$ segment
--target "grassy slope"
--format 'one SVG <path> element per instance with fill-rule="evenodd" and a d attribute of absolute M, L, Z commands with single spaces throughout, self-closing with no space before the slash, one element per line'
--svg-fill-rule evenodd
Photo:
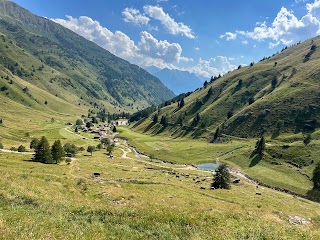
<path fill-rule="evenodd" d="M 261 160 L 250 156 L 254 148 L 256 140 L 250 139 L 230 138 L 230 140 L 223 143 L 211 144 L 204 140 L 195 140 L 187 137 L 183 138 L 173 138 L 169 136 L 152 136 L 138 133 L 134 127 L 134 131 L 124 128 L 117 129 L 122 131 L 121 136 L 127 138 L 131 144 L 135 146 L 139 150 L 147 154 L 160 159 L 183 164 L 195 164 L 199 163 L 220 161 L 229 163 L 230 165 L 256 179 L 271 186 L 283 188 L 300 194 L 307 195 L 312 187 L 312 183 L 310 179 L 316 163 L 320 161 L 319 156 L 320 149 L 319 132 L 316 132 L 312 135 L 313 139 L 309 145 L 303 145 L 301 135 L 283 135 L 281 141 L 268 138 L 264 159 Z M 293 142 L 288 144 L 288 139 L 297 139 Z M 287 148 L 283 148 L 284 145 L 290 146 Z M 301 168 L 296 167 L 298 164 Z"/>
<path fill-rule="evenodd" d="M 75 105 L 80 103 L 92 108 L 96 103 L 101 108 L 106 108 L 110 113 L 123 111 L 132 112 L 153 104 L 158 104 L 174 96 L 159 80 L 142 69 L 123 60 L 63 27 L 47 19 L 36 16 L 12 2 L 0 0 L 0 47 L 2 54 L 0 64 L 11 70 L 14 75 L 18 75 L 27 81 Z"/>
<path fill-rule="evenodd" d="M 47 165 L 25 161 L 31 158 L 27 155 L 0 153 L 0 174 L 4 177 L 0 178 L 0 228 L 2 239 L 42 239 L 43 237 L 57 239 L 203 239 L 316 239 L 320 237 L 319 205 L 311 202 L 265 188 L 260 190 L 261 196 L 255 194 L 255 186 L 245 181 L 229 190 L 200 190 L 200 186 L 209 187 L 210 180 L 204 181 L 199 185 L 194 183 L 193 178 L 203 179 L 210 177 L 209 173 L 181 169 L 169 164 L 163 164 L 159 167 L 135 160 L 121 158 L 122 152 L 116 148 L 114 160 L 109 158 L 102 152 L 95 152 L 92 157 L 81 154 L 69 165 Z M 289 225 L 287 218 L 296 215 L 311 219 L 313 224 L 306 226 Z M 189 173 L 191 178 L 177 177 L 168 173 L 173 169 L 179 173 Z M 92 172 L 101 172 L 101 178 L 92 178 Z"/>
<path fill-rule="evenodd" d="M 169 127 L 162 132 L 159 125 L 149 126 L 150 121 L 146 121 L 136 129 L 152 133 L 169 133 L 175 136 L 190 135 L 194 137 L 203 136 L 211 139 L 216 128 L 220 126 L 223 133 L 241 137 L 257 137 L 263 132 L 271 135 L 279 129 L 282 132 L 298 132 L 305 129 L 309 120 L 320 120 L 320 108 L 318 103 L 320 99 L 318 70 L 320 63 L 320 36 L 313 39 L 291 47 L 268 59 L 250 66 L 240 68 L 229 73 L 210 84 L 205 88 L 198 89 L 185 99 L 185 106 L 179 109 L 176 102 L 160 109 L 159 118 L 163 115 L 168 117 Z M 310 50 L 312 45 L 318 46 L 311 56 L 309 61 L 305 61 L 305 56 Z M 195 115 L 200 113 L 200 121 L 196 127 L 190 127 Z M 275 76 L 278 82 L 274 90 L 271 85 L 271 81 Z M 247 100 L 252 96 L 256 101 L 250 105 Z M 211 86 L 213 91 L 212 95 L 208 97 L 207 93 Z M 227 120 L 227 115 L 229 111 L 233 112 L 233 116 Z M 283 126 L 277 127 L 278 120 L 283 120 Z M 241 79 L 242 87 L 236 87 Z M 320 127 L 318 122 L 315 127 Z"/>

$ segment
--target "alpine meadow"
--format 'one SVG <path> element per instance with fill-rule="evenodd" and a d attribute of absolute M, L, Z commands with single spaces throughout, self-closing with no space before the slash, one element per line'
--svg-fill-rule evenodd
<path fill-rule="evenodd" d="M 233 30 L 230 18 L 225 24 L 216 20 L 223 16 L 219 13 L 210 20 L 203 19 L 210 9 L 226 7 L 225 3 L 209 3 L 208 9 L 192 7 L 197 3 L 190 1 L 125 1 L 85 4 L 84 0 L 65 2 L 58 0 L 40 4 L 37 0 L 23 1 L 0 0 L 0 239 L 284 239 L 320 239 L 320 37 L 311 33 L 311 24 L 317 24 L 317 34 L 320 26 L 316 10 L 320 9 L 320 1 L 285 1 L 274 6 L 266 1 L 238 8 L 249 11 Z M 301 11 L 308 11 L 301 20 L 283 6 L 277 15 L 280 4 Z M 254 30 L 240 30 L 249 26 L 249 17 L 259 19 L 266 12 L 266 20 L 257 20 Z M 280 29 L 279 23 L 291 25 Z M 298 27 L 297 36 L 294 30 L 295 22 Z M 270 23 L 269 16 L 277 16 Z M 240 4 L 230 0 L 229 4 Z"/>

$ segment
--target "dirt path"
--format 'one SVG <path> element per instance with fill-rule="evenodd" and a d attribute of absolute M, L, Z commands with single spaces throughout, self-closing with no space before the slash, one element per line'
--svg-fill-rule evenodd
<path fill-rule="evenodd" d="M 2 149 L 0 149 L 1 152 L 9 153 L 20 154 L 28 155 L 32 155 L 35 153 L 33 152 L 21 152 L 8 150 Z"/>

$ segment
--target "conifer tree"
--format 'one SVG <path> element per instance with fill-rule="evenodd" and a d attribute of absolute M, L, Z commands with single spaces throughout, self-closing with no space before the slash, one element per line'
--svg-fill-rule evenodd
<path fill-rule="evenodd" d="M 255 149 L 253 153 L 256 154 L 261 157 L 263 156 L 263 152 L 265 149 L 265 139 L 263 135 L 256 143 Z"/>
<path fill-rule="evenodd" d="M 179 107 L 181 108 L 185 105 L 184 98 L 182 98 L 180 102 Z"/>
<path fill-rule="evenodd" d="M 30 142 L 30 149 L 36 149 L 39 143 L 39 140 L 35 138 L 31 140 L 33 141 Z"/>
<path fill-rule="evenodd" d="M 314 184 L 314 188 L 316 189 L 320 189 L 320 162 L 318 162 L 318 165 L 317 163 L 316 167 L 313 172 L 313 177 L 312 179 Z"/>
<path fill-rule="evenodd" d="M 38 162 L 45 163 L 52 163 L 52 159 L 49 142 L 48 141 L 45 137 L 46 136 L 43 136 L 40 141 L 35 150 L 34 160 Z"/>
<path fill-rule="evenodd" d="M 155 125 L 158 121 L 158 114 L 155 114 L 153 117 L 153 122 Z"/>
<path fill-rule="evenodd" d="M 216 189 L 230 189 L 231 187 L 230 182 L 230 174 L 228 168 L 226 164 L 221 164 L 215 172 L 215 175 L 212 183 L 211 186 L 212 187 Z"/>
<path fill-rule="evenodd" d="M 62 146 L 60 140 L 56 140 L 58 141 L 55 141 L 51 148 L 51 150 L 52 158 L 53 162 L 57 163 L 61 162 L 62 158 L 66 157 L 65 156 L 64 148 Z"/>

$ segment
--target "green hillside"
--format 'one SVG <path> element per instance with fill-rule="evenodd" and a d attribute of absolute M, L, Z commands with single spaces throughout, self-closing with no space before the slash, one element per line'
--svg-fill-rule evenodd
<path fill-rule="evenodd" d="M 93 43 L 65 28 L 47 19 L 36 16 L 12 2 L 0 0 L 0 46 L 1 52 L 0 65 L 9 70 L 9 75 L 14 75 L 74 105 L 84 105 L 88 107 L 96 107 L 105 108 L 110 112 L 133 112 L 153 104 L 158 104 L 173 97 L 173 93 L 169 90 L 156 78 L 139 67 L 117 57 Z M 2 87 L 5 83 L 1 80 Z"/>
<path fill-rule="evenodd" d="M 320 57 L 320 36 L 305 42 L 284 49 L 279 53 L 258 63 L 239 68 L 221 77 L 214 78 L 201 88 L 189 93 L 181 95 L 161 105 L 158 109 L 150 108 L 132 115 L 131 129 L 135 132 L 141 133 L 148 136 L 125 135 L 133 145 L 150 155 L 173 162 L 193 164 L 197 163 L 222 161 L 234 166 L 263 184 L 301 194 L 313 199 L 315 194 L 311 191 L 313 171 L 320 160 L 319 156 L 320 148 L 320 133 L 319 129 L 320 119 L 320 81 L 319 77 Z M 265 136 L 266 144 L 262 156 L 254 155 L 255 144 L 261 135 Z"/>
<path fill-rule="evenodd" d="M 207 86 L 195 91 L 189 96 L 184 98 L 184 107 L 178 107 L 179 98 L 170 105 L 161 107 L 158 112 L 159 118 L 166 115 L 169 125 L 164 130 L 157 124 L 149 128 L 149 132 L 156 133 L 164 131 L 176 136 L 190 135 L 194 137 L 202 136 L 211 140 L 218 126 L 221 133 L 239 137 L 256 137 L 264 133 L 268 135 L 277 135 L 283 133 L 293 133 L 313 131 L 320 125 L 320 81 L 319 77 L 320 55 L 320 38 L 318 37 L 285 49 L 280 53 L 259 62 L 233 71 L 218 79 L 212 79 Z M 150 117 L 141 128 L 146 129 L 152 120 Z"/>

